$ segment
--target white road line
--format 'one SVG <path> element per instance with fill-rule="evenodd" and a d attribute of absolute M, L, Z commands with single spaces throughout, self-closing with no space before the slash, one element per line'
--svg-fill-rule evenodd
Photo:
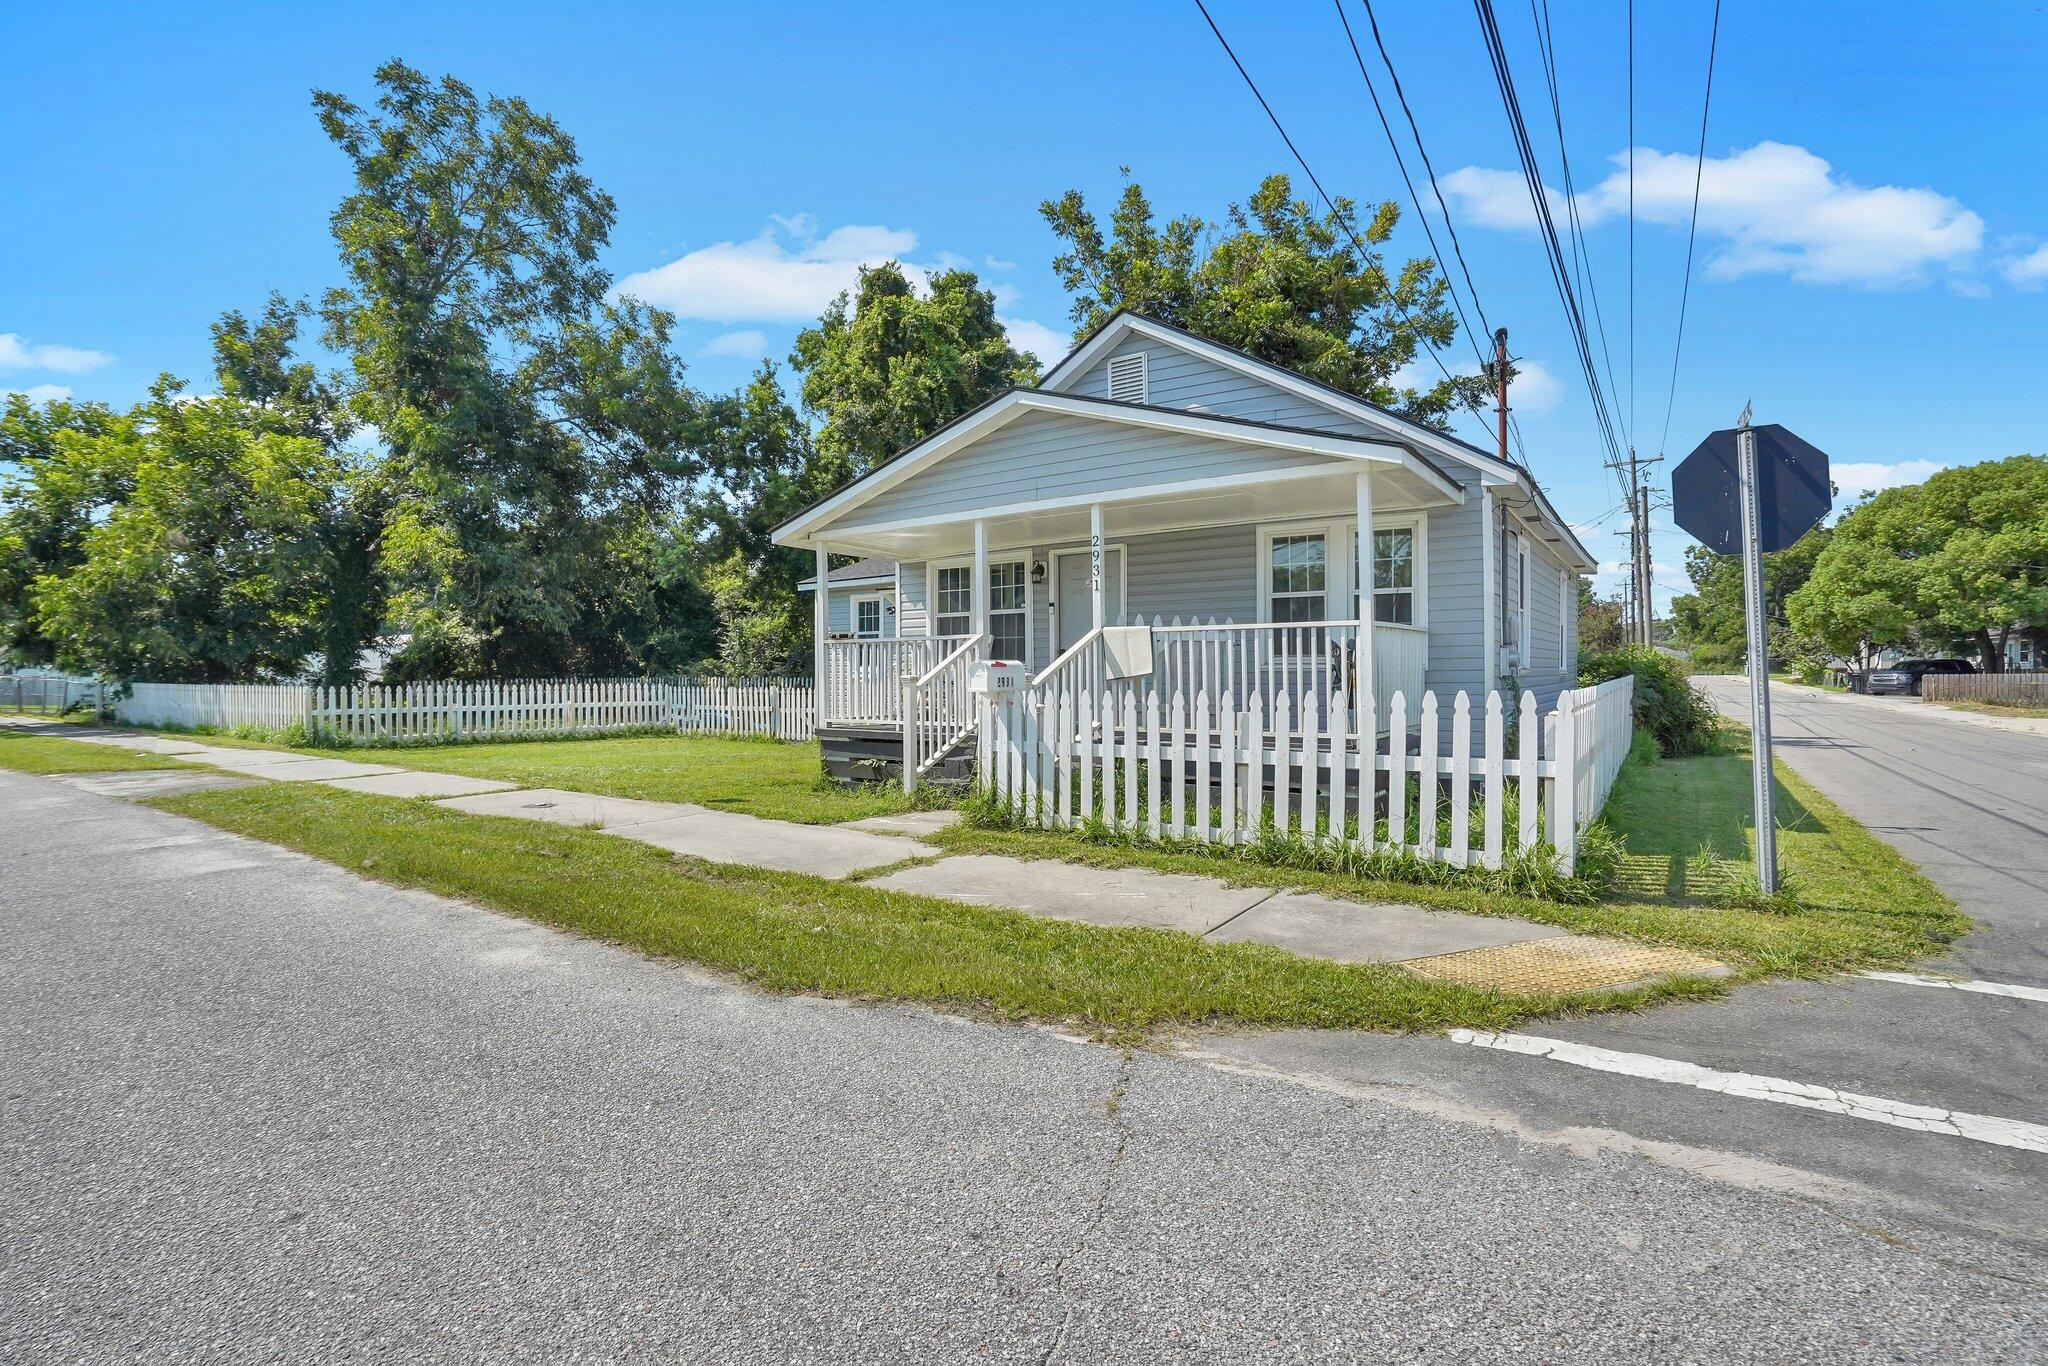
<path fill-rule="evenodd" d="M 1719 1070 L 1679 1061 L 1524 1034 L 1476 1031 L 1461 1028 L 1449 1031 L 1448 1037 L 1460 1043 L 1558 1061 L 1581 1067 L 1744 1098 L 1762 1100 L 1878 1122 L 1910 1130 L 1956 1136 L 1995 1145 L 2048 1153 L 2048 1125 L 1941 1109 L 1841 1091 L 1829 1087 L 1757 1075 Z"/>
<path fill-rule="evenodd" d="M 1949 989 L 2040 1003 L 2048 1003 L 2048 989 L 1970 979 L 1950 979 L 1905 972 L 1867 971 L 1859 975 L 1868 979 L 1915 986 Z"/>

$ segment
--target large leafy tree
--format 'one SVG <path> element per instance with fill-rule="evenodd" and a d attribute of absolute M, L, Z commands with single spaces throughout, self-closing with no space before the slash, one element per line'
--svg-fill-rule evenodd
<path fill-rule="evenodd" d="M 329 91 L 314 95 L 321 127 L 350 160 L 355 184 L 331 220 L 348 283 L 325 296 L 326 341 L 352 361 L 354 416 L 378 429 L 389 488 L 378 551 L 387 626 L 410 637 L 397 672 L 446 675 L 560 673 L 618 663 L 636 652 L 608 607 L 621 553 L 649 545 L 647 526 L 669 512 L 678 489 L 698 471 L 690 454 L 699 414 L 668 346 L 671 318 L 631 300 L 609 300 L 610 276 L 596 263 L 613 227 L 614 203 L 583 173 L 572 138 L 518 98 L 481 97 L 453 77 L 432 81 L 396 60 L 378 69 L 374 112 Z"/>
<path fill-rule="evenodd" d="M 816 326 L 798 334 L 790 361 L 801 374 L 802 405 L 818 420 L 816 447 L 819 458 L 836 474 L 862 475 L 1011 385 L 1030 383 L 1037 375 L 1035 358 L 1014 348 L 995 315 L 995 299 L 971 271 L 954 269 L 935 273 L 920 292 L 896 262 L 862 268 L 856 289 L 833 300 Z"/>
<path fill-rule="evenodd" d="M 1400 380 L 1425 347 L 1444 349 L 1455 339 L 1457 322 L 1446 283 L 1432 260 L 1419 257 L 1391 270 L 1381 251 L 1399 219 L 1399 208 L 1389 200 L 1362 217 L 1357 204 L 1341 198 L 1324 214 L 1294 196 L 1287 175 L 1268 176 L 1244 205 L 1231 205 L 1220 223 L 1185 214 L 1160 223 L 1140 184 L 1128 184 L 1112 213 L 1107 234 L 1077 189 L 1042 204 L 1041 213 L 1065 247 L 1053 266 L 1074 300 L 1071 312 L 1078 339 L 1121 308 L 1132 308 L 1423 421 L 1441 425 L 1452 411 L 1484 401 L 1492 386 L 1486 375 L 1449 376 L 1423 388 Z"/>
<path fill-rule="evenodd" d="M 1686 550 L 1686 569 L 1694 592 L 1673 598 L 1672 617 L 1678 640 L 1715 663 L 1734 663 L 1742 658 L 1746 647 L 1741 557 L 1718 555 L 1696 544 Z M 1791 627 L 1786 603 L 1808 580 L 1833 533 L 1824 526 L 1807 532 L 1785 550 L 1763 556 L 1764 599 L 1767 634 L 1773 654 L 1781 657 L 1806 652 L 1806 644 Z"/>
<path fill-rule="evenodd" d="M 316 645 L 333 567 L 321 532 L 336 471 L 321 441 L 283 428 L 263 409 L 231 396 L 185 401 L 177 382 L 165 377 L 126 422 L 67 446 L 46 468 L 46 482 L 120 480 L 125 489 L 80 537 L 81 558 L 66 571 L 43 573 L 29 586 L 37 627 L 53 645 L 56 662 L 67 669 L 121 677 L 176 681 L 245 681 L 296 673 Z"/>
<path fill-rule="evenodd" d="M 39 580 L 66 575 L 84 561 L 86 535 L 109 508 L 125 500 L 133 486 L 135 463 L 134 419 L 98 404 L 74 404 L 64 399 L 37 404 L 20 394 L 11 394 L 0 409 L 0 651 L 16 663 L 47 666 L 55 662 L 57 648 L 38 623 L 32 589 Z"/>
<path fill-rule="evenodd" d="M 1970 640 L 1987 668 L 2000 669 L 2011 630 L 2048 620 L 2048 457 L 2023 455 L 1940 472 L 1921 485 L 1881 492 L 1846 514 L 1815 566 L 1811 580 L 1789 601 L 1794 626 L 1821 636 L 1845 653 L 1863 654 L 1872 648 L 1911 642 L 1926 648 L 1944 648 L 1952 641 Z"/>

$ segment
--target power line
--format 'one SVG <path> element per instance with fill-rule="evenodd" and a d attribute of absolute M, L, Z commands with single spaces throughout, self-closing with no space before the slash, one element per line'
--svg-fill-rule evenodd
<path fill-rule="evenodd" d="M 1444 263 L 1444 256 L 1436 240 L 1428 217 L 1422 207 L 1399 144 L 1394 134 L 1343 7 L 1343 0 L 1332 0 L 1345 32 L 1357 66 L 1409 194 L 1409 198 L 1438 264 Z M 1485 358 L 1478 345 L 1477 337 L 1481 334 L 1474 331 L 1457 292 L 1446 276 L 1446 283 L 1468 338 L 1483 368 Z M 1465 278 L 1474 307 L 1488 336 L 1491 331 L 1469 271 L 1464 269 Z M 1462 270 L 1464 261 L 1460 250 L 1458 259 Z M 1455 247 L 1456 239 L 1453 231 L 1452 238 Z"/>
<path fill-rule="evenodd" d="M 1570 270 L 1558 238 L 1556 226 L 1516 91 L 1490 0 L 1475 0 L 1475 7 L 1537 219 L 1553 281 L 1563 305 L 1600 430 L 1612 458 L 1620 459 L 1620 444 L 1616 437 L 1614 416 L 1598 378 L 1582 311 L 1572 287 Z"/>
<path fill-rule="evenodd" d="M 1264 95 L 1239 58 L 1202 0 L 1195 0 L 1195 4 L 1222 48 L 1276 130 L 1294 159 L 1345 232 L 1362 257 L 1370 257 L 1370 251 L 1352 228 L 1337 215 L 1334 199 L 1329 195 Z M 1447 382 L 1455 383 L 1455 378 L 1416 325 L 1412 316 L 1392 294 L 1390 285 L 1389 299 L 1416 339 L 1418 345 L 1431 359 Z"/>
<path fill-rule="evenodd" d="M 1689 294 L 1690 279 L 1692 270 L 1703 169 L 1718 39 L 1718 27 L 1721 9 L 1720 0 L 1715 0 L 1712 23 L 1699 139 L 1696 157 L 1695 179 L 1683 286 L 1676 330 L 1666 413 L 1658 446 L 1660 454 L 1664 451 L 1672 418 Z"/>
<path fill-rule="evenodd" d="M 1634 0 L 1628 0 L 1626 11 L 1627 35 L 1627 264 L 1628 286 L 1628 359 L 1629 393 L 1627 432 L 1632 449 L 1636 427 L 1636 343 L 1637 329 L 1635 252 L 1636 230 L 1635 197 L 1635 45 Z"/>

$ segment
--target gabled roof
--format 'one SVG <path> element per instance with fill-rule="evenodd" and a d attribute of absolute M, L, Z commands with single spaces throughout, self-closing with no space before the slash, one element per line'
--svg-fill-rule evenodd
<path fill-rule="evenodd" d="M 1144 404 L 1137 404 L 1035 388 L 1010 388 L 951 422 L 897 457 L 777 526 L 772 537 L 780 545 L 799 541 L 808 530 L 847 512 L 951 454 L 1028 413 L 1046 412 L 1336 458 L 1379 462 L 1403 467 L 1452 500 L 1463 501 L 1464 489 L 1407 446 L 1377 439 Z"/>
<path fill-rule="evenodd" d="M 1122 339 L 1135 334 L 1172 346 L 1263 381 L 1374 428 L 1390 439 L 1476 468 L 1486 484 L 1515 489 L 1527 498 L 1569 551 L 1575 552 L 1589 569 L 1598 565 L 1525 468 L 1464 440 L 1260 358 L 1125 308 L 1109 317 L 1042 378 L 1040 389 L 1057 390 L 1083 376 L 1095 361 L 1111 352 Z"/>

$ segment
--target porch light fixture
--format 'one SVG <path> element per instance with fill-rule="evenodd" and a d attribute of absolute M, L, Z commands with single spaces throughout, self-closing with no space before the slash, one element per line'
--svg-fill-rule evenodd
<path fill-rule="evenodd" d="M 1030 571 L 1030 578 L 1033 585 L 1042 585 L 1047 582 L 1048 570 L 1046 562 L 1042 559 L 1033 561 Z"/>

